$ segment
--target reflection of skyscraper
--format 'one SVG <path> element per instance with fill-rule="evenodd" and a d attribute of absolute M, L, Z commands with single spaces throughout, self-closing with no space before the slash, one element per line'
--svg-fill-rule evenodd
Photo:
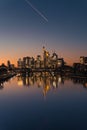
<path fill-rule="evenodd" d="M 43 90 L 43 94 L 45 97 L 47 93 L 50 89 L 50 86 L 49 85 L 45 85 L 47 86 L 44 86 Z"/>
<path fill-rule="evenodd" d="M 52 82 L 53 89 L 54 87 L 56 89 L 58 86 L 58 77 L 57 76 L 53 77 Z"/>
<path fill-rule="evenodd" d="M 45 71 L 42 75 L 40 72 L 35 72 L 30 76 L 25 75 L 27 76 L 21 76 L 23 77 L 19 76 L 18 79 L 18 85 L 20 86 L 24 86 L 28 87 L 31 86 L 29 87 L 33 86 L 43 89 L 42 92 L 44 97 L 46 97 L 47 93 L 51 90 L 56 90 L 57 89 L 59 85 L 64 83 L 64 79 L 60 76 L 58 75 L 52 76 L 48 74 L 50 73 L 46 72 Z"/>
<path fill-rule="evenodd" d="M 49 91 L 51 86 L 50 87 L 51 83 L 50 85 L 49 75 L 47 78 L 47 76 L 45 77 L 44 75 L 43 82 L 43 94 L 45 97 L 48 91 Z"/>
<path fill-rule="evenodd" d="M 2 90 L 4 88 L 3 83 L 0 83 L 0 90 Z"/>
<path fill-rule="evenodd" d="M 23 85 L 26 86 L 30 86 L 29 77 L 26 76 L 22 78 L 23 82 Z"/>
<path fill-rule="evenodd" d="M 18 77 L 18 86 L 23 86 L 23 82 L 22 77 Z"/>

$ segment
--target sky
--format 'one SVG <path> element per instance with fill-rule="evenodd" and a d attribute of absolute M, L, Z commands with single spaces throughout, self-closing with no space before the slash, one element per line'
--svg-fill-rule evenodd
<path fill-rule="evenodd" d="M 12 61 L 10 62 L 16 64 L 18 59 L 27 56 L 31 56 L 35 57 L 39 54 L 42 54 L 42 48 L 44 45 L 51 54 L 55 51 L 58 55 L 59 57 L 63 57 L 66 63 L 69 64 L 73 64 L 73 62 L 79 62 L 80 55 L 81 56 L 87 56 L 87 0 L 29 0 L 29 3 L 28 0 L 0 0 L 0 64 L 5 63 L 6 65 L 7 60 L 8 60 Z"/>

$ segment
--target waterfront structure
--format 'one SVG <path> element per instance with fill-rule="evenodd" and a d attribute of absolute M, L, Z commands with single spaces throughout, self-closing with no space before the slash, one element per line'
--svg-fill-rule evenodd
<path fill-rule="evenodd" d="M 50 66 L 50 55 L 49 51 L 46 50 L 44 46 L 43 49 L 43 58 L 44 68 L 49 68 Z"/>
<path fill-rule="evenodd" d="M 84 65 L 87 65 L 87 57 L 83 56 L 81 56 L 80 59 L 80 63 Z"/>
<path fill-rule="evenodd" d="M 35 68 L 41 68 L 42 58 L 41 60 L 41 55 L 37 55 L 35 62 Z"/>
<path fill-rule="evenodd" d="M 28 57 L 23 57 L 23 68 L 33 68 L 34 66 L 34 58 L 32 57 L 30 57 L 26 56 Z"/>
<path fill-rule="evenodd" d="M 19 58 L 17 62 L 17 65 L 19 69 L 23 68 L 23 62 L 21 58 Z"/>
<path fill-rule="evenodd" d="M 87 57 L 83 56 L 80 57 L 80 62 L 79 63 L 75 63 L 73 64 L 74 72 L 75 73 L 80 74 L 78 73 L 85 75 L 87 75 Z"/>
<path fill-rule="evenodd" d="M 43 49 L 43 57 L 40 56 L 42 55 L 38 55 L 37 54 L 36 59 L 32 57 L 26 56 L 25 58 L 24 56 L 22 60 L 21 57 L 18 61 L 18 68 L 27 68 L 34 69 L 32 68 L 37 69 L 37 68 L 40 69 L 38 68 L 42 69 L 46 68 L 47 69 L 55 69 L 59 67 L 63 67 L 64 65 L 64 59 L 62 58 L 58 58 L 58 55 L 54 52 L 53 54 L 52 52 L 52 56 L 49 52 L 49 50 L 48 52 L 44 46 Z"/>
<path fill-rule="evenodd" d="M 7 62 L 7 67 L 10 68 L 11 68 L 11 64 L 9 60 Z"/>
<path fill-rule="evenodd" d="M 16 65 L 12 64 L 11 63 L 8 59 L 7 64 L 7 66 L 9 70 L 11 70 L 15 68 L 15 66 Z"/>
<path fill-rule="evenodd" d="M 0 66 L 0 75 L 7 74 L 8 70 L 8 67 L 3 64 Z"/>
<path fill-rule="evenodd" d="M 31 65 L 31 58 L 27 56 L 28 57 L 23 57 L 23 67 L 25 68 L 29 68 Z"/>
<path fill-rule="evenodd" d="M 64 65 L 64 59 L 62 58 L 60 58 L 58 59 L 58 63 L 57 67 L 63 67 Z"/>
<path fill-rule="evenodd" d="M 49 64 L 51 64 L 51 68 L 57 68 L 58 66 L 58 55 L 54 52 L 52 55 L 51 59 L 51 63 Z"/>

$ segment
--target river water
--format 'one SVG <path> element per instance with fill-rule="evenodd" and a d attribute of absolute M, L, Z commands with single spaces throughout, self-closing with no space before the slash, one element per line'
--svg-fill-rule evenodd
<path fill-rule="evenodd" d="M 28 77 L 28 76 L 24 77 L 20 76 L 13 77 L 13 78 L 1 84 L 0 89 L 0 130 L 87 130 L 87 83 L 87 79 L 70 79 L 66 77 L 56 76 L 53 77 L 45 75 L 46 76 L 33 75 L 35 76 Z"/>

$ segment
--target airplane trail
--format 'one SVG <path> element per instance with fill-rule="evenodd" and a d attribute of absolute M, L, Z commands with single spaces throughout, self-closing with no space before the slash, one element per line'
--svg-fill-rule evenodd
<path fill-rule="evenodd" d="M 25 0 L 30 7 L 40 16 L 47 22 L 48 22 L 48 19 L 37 9 L 34 5 L 33 6 L 29 0 Z"/>

